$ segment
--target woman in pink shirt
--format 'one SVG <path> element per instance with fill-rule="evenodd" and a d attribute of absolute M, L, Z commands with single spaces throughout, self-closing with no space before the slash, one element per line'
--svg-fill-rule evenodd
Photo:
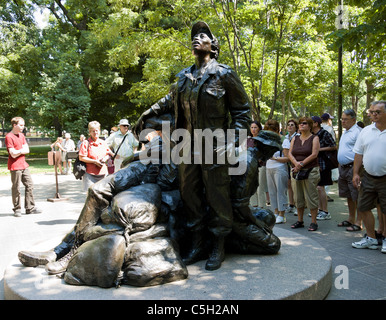
<path fill-rule="evenodd" d="M 86 172 L 83 178 L 83 183 L 84 191 L 88 190 L 89 186 L 104 178 L 108 173 L 108 171 L 106 163 L 110 156 L 114 157 L 114 154 L 107 145 L 105 141 L 99 138 L 100 132 L 100 123 L 96 121 L 93 121 L 88 124 L 88 126 L 90 137 L 81 144 L 79 152 L 79 159 L 86 163 Z"/>

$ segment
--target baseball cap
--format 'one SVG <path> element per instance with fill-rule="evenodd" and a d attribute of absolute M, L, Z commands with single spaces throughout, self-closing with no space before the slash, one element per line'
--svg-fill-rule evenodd
<path fill-rule="evenodd" d="M 325 113 L 320 117 L 324 120 L 332 119 L 335 117 L 332 117 L 329 113 Z"/>
<path fill-rule="evenodd" d="M 314 122 L 318 122 L 320 125 L 322 123 L 322 119 L 318 116 L 313 116 L 311 117 Z"/>

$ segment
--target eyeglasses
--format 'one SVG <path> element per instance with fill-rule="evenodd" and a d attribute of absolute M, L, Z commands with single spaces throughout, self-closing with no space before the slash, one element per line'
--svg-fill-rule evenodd
<path fill-rule="evenodd" d="M 298 124 L 303 125 L 308 125 L 308 122 L 301 122 Z"/>
<path fill-rule="evenodd" d="M 287 126 L 295 126 L 295 124 L 294 123 L 291 123 L 287 124 Z"/>
<path fill-rule="evenodd" d="M 385 112 L 378 110 L 368 110 L 368 112 L 372 115 L 380 115 L 380 114 Z"/>
<path fill-rule="evenodd" d="M 342 122 L 351 120 L 354 118 L 342 118 L 340 119 Z"/>

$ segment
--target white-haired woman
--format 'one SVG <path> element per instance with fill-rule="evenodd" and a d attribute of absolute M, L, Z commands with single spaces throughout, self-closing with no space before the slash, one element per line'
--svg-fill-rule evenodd
<path fill-rule="evenodd" d="M 107 145 L 105 141 L 99 138 L 100 134 L 100 123 L 96 121 L 93 121 L 88 124 L 88 128 L 90 137 L 81 144 L 79 152 L 79 159 L 86 163 L 86 172 L 83 178 L 83 186 L 85 191 L 93 184 L 98 181 L 102 179 L 106 176 L 108 172 L 106 162 L 109 158 L 109 156 L 114 156 L 114 154 Z"/>

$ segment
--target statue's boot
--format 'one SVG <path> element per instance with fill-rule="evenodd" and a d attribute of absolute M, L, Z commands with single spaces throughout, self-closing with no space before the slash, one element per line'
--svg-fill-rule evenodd
<path fill-rule="evenodd" d="M 194 264 L 194 263 L 207 258 L 207 256 L 205 253 L 204 243 L 203 236 L 202 232 L 194 232 L 192 238 L 192 243 L 191 248 L 183 259 L 183 261 L 185 265 L 189 265 Z"/>
<path fill-rule="evenodd" d="M 48 274 L 52 275 L 56 274 L 60 274 L 66 271 L 69 262 L 74 255 L 76 251 L 79 246 L 78 244 L 74 244 L 68 253 L 58 260 L 50 263 L 46 264 L 45 269 Z"/>
<path fill-rule="evenodd" d="M 53 249 L 49 251 L 42 252 L 24 251 L 20 251 L 18 254 L 19 261 L 25 266 L 30 267 L 35 267 L 41 265 L 45 265 L 56 260 L 57 256 Z"/>
<path fill-rule="evenodd" d="M 54 248 L 50 250 L 42 252 L 26 251 L 20 251 L 18 254 L 19 261 L 25 266 L 30 267 L 35 267 L 41 265 L 45 265 L 48 263 L 53 262 L 67 254 L 70 250 L 74 243 L 75 235 L 74 229 L 65 236 L 62 240 L 61 243 Z"/>
<path fill-rule="evenodd" d="M 222 263 L 225 259 L 224 245 L 225 241 L 225 237 L 221 236 L 222 237 L 216 237 L 213 244 L 213 249 L 206 263 L 205 268 L 207 270 L 208 270 L 212 271 L 220 268 Z"/>

